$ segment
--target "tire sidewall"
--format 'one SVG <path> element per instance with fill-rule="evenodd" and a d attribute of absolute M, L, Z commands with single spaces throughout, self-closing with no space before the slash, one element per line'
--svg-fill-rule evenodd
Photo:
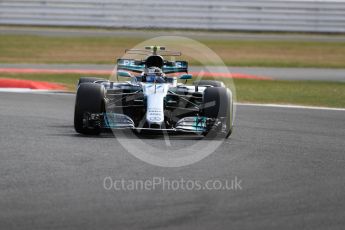
<path fill-rule="evenodd" d="M 83 117 L 86 112 L 93 113 L 100 113 L 104 112 L 104 105 L 105 91 L 104 86 L 96 83 L 83 83 L 79 85 L 77 92 L 75 104 L 74 123 L 75 130 L 80 133 L 87 134 L 97 134 L 101 131 L 97 129 L 89 129 L 83 127 Z"/>

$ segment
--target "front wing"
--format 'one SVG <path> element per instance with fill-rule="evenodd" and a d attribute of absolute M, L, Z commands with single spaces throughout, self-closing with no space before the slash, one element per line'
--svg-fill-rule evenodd
<path fill-rule="evenodd" d="M 215 119 L 199 116 L 185 117 L 178 120 L 174 126 L 169 128 L 161 127 L 154 128 L 140 127 L 136 127 L 132 119 L 128 116 L 123 114 L 115 113 L 85 113 L 84 115 L 83 124 L 84 128 L 93 129 L 123 129 L 142 130 L 155 131 L 178 132 L 193 133 L 198 134 L 202 134 L 206 133 L 212 129 L 222 130 L 224 126 L 224 122 L 220 119 Z"/>

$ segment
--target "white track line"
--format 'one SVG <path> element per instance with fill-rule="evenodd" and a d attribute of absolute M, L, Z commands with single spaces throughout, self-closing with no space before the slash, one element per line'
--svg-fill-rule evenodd
<path fill-rule="evenodd" d="M 338 108 L 324 107 L 310 106 L 292 105 L 274 104 L 264 104 L 246 103 L 236 103 L 236 105 L 245 106 L 263 107 L 270 107 L 285 108 L 302 109 L 320 110 L 324 110 L 339 111 L 345 111 L 345 108 Z"/>
<path fill-rule="evenodd" d="M 21 93 L 25 93 L 40 92 L 46 92 L 49 90 L 40 90 L 36 89 L 24 88 L 0 88 L 0 92 L 8 92 Z"/>
<path fill-rule="evenodd" d="M 245 103 L 235 103 L 236 105 L 243 106 L 265 107 L 267 107 L 286 108 L 301 109 L 322 110 L 337 111 L 345 111 L 345 108 L 338 108 L 322 107 L 310 106 L 292 105 L 272 104 L 265 104 Z M 69 95 L 74 95 L 74 93 L 69 92 L 57 91 L 41 90 L 37 90 L 22 88 L 0 88 L 0 92 L 6 92 L 23 93 L 27 93 L 48 94 Z"/>
<path fill-rule="evenodd" d="M 21 88 L 0 88 L 0 92 L 13 93 L 24 93 L 41 94 L 53 94 L 74 95 L 74 93 L 69 92 L 65 91 L 53 90 L 43 90 L 39 89 Z"/>

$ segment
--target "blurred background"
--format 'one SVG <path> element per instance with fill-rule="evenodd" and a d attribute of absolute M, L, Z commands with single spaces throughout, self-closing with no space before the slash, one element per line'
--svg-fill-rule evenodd
<path fill-rule="evenodd" d="M 110 0 L 1 0 L 0 5 L 0 78 L 11 78 L 62 83 L 62 89 L 73 91 L 76 79 L 83 75 L 109 75 L 114 67 L 115 60 L 123 55 L 124 50 L 148 39 L 164 35 L 183 36 L 194 39 L 206 45 L 219 55 L 232 73 L 237 87 L 239 100 L 243 102 L 263 102 L 286 103 L 344 107 L 345 57 L 345 2 L 337 0 L 281 0 L 277 1 L 267 0 L 252 1 L 218 0 L 213 1 L 201 0 L 177 0 L 173 1 L 153 0 L 144 1 L 130 0 L 126 1 Z M 190 63 L 191 71 L 195 73 L 199 72 L 204 68 L 197 61 L 184 56 Z M 8 83 L 3 80 L 0 86 L 8 88 Z M 217 73 L 215 66 L 214 71 L 209 74 Z M 325 95 L 322 99 L 317 95 Z"/>
<path fill-rule="evenodd" d="M 249 1 L 227 0 L 176 0 L 172 1 L 156 0 L 139 1 L 135 0 L 122 1 L 118 0 L 30 0 L 23 1 L 13 0 L 2 0 L 1 5 L 1 24 L 14 25 L 71 26 L 96 27 L 123 28 L 156 28 L 161 29 L 165 28 L 182 29 L 258 31 L 269 31 L 318 32 L 341 33 L 345 32 L 345 1 L 333 0 L 267 0 Z"/>

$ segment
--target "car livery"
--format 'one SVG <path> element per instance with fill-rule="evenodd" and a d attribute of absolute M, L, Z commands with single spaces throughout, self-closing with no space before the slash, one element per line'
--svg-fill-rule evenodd
<path fill-rule="evenodd" d="M 79 133 L 89 135 L 97 135 L 107 129 L 129 129 L 139 132 L 143 131 L 154 132 L 166 131 L 168 133 L 192 133 L 205 136 L 229 137 L 233 128 L 233 100 L 231 91 L 220 81 L 204 80 L 196 81 L 189 85 L 185 83 L 193 78 L 188 73 L 188 63 L 184 61 L 169 61 L 163 58 L 167 56 L 180 56 L 181 52 L 167 51 L 165 47 L 151 46 L 144 49 L 134 49 L 126 50 L 126 53 L 141 54 L 146 56 L 141 60 L 129 59 L 117 59 L 117 81 L 111 81 L 106 79 L 83 77 L 78 81 L 74 118 L 74 128 Z M 120 78 L 126 80 L 120 82 Z"/>

